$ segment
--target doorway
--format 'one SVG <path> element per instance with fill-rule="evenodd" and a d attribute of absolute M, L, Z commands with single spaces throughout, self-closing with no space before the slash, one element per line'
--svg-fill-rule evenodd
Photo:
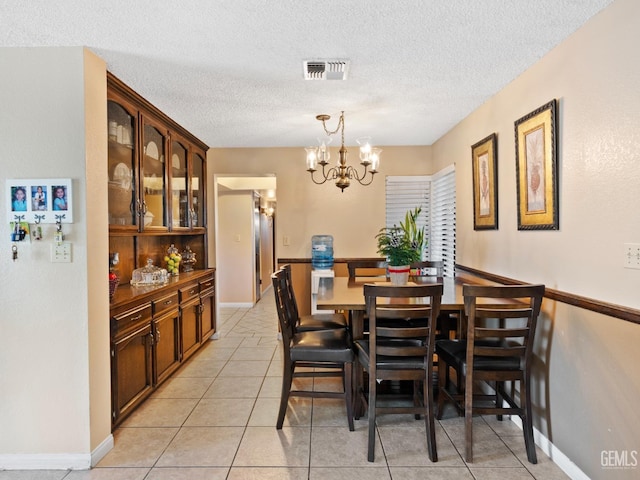
<path fill-rule="evenodd" d="M 275 244 L 273 240 L 275 236 L 276 182 L 275 175 L 252 176 L 248 175 L 214 175 L 214 209 L 215 219 L 213 248 L 215 252 L 217 275 L 219 288 L 218 297 L 220 305 L 249 307 L 257 303 L 271 283 L 270 277 L 275 268 Z"/>

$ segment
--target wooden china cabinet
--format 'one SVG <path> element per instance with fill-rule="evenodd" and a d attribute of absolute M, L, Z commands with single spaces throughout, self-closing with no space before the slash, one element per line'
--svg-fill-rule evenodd
<path fill-rule="evenodd" d="M 206 189 L 206 145 L 132 90 L 116 77 L 107 73 L 109 246 L 111 254 L 118 252 L 120 284 L 111 304 L 112 424 L 116 426 L 141 403 L 216 331 L 215 270 L 207 268 Z M 197 255 L 194 270 L 171 277 L 169 283 L 161 286 L 130 286 L 132 272 L 151 260 L 155 266 L 166 268 L 164 257 L 172 244 L 181 252 L 188 247 Z"/>

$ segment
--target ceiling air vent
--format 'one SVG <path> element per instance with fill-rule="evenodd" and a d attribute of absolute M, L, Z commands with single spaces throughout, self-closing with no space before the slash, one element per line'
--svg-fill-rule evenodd
<path fill-rule="evenodd" d="M 306 80 L 346 80 L 349 64 L 349 60 L 310 60 L 303 62 L 304 76 Z"/>

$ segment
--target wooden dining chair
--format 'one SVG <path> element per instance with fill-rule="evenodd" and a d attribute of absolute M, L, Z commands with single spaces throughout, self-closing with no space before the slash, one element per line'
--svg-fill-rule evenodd
<path fill-rule="evenodd" d="M 357 277 L 377 277 L 386 279 L 387 275 L 387 269 L 388 263 L 384 260 L 352 260 L 347 262 L 348 274 L 350 279 L 354 279 Z"/>
<path fill-rule="evenodd" d="M 348 321 L 344 314 L 340 313 L 321 313 L 304 315 L 300 316 L 293 286 L 291 275 L 291 265 L 287 264 L 282 267 L 283 269 L 288 292 L 293 310 L 293 314 L 296 319 L 295 326 L 295 331 L 306 331 L 321 330 L 339 328 L 344 329 L 348 328 Z"/>
<path fill-rule="evenodd" d="M 444 261 L 438 260 L 428 260 L 414 263 L 410 265 L 411 273 L 410 279 L 418 283 L 422 281 L 438 281 L 443 278 L 444 272 Z M 457 329 L 458 319 L 453 315 L 458 315 L 457 313 L 441 312 L 437 320 L 436 331 L 436 340 L 446 338 L 450 338 Z"/>
<path fill-rule="evenodd" d="M 545 285 L 503 285 L 497 286 L 463 285 L 463 291 L 467 321 L 466 340 L 440 340 L 436 342 L 436 353 L 439 359 L 439 377 L 438 418 L 441 418 L 445 400 L 454 402 L 459 410 L 465 413 L 465 454 L 467 463 L 473 461 L 472 438 L 472 414 L 496 414 L 500 421 L 503 414 L 514 414 L 521 417 L 528 462 L 537 463 L 533 432 L 530 387 L 534 335 L 545 289 Z M 464 392 L 449 392 L 445 379 L 445 369 L 454 368 L 457 375 L 464 377 Z M 474 393 L 473 385 L 478 382 L 485 382 L 494 389 L 493 395 Z M 515 392 L 515 383 L 519 384 L 519 392 Z M 510 382 L 510 388 L 505 388 L 505 382 Z"/>
<path fill-rule="evenodd" d="M 416 277 L 433 277 L 440 278 L 444 276 L 444 261 L 440 260 L 424 260 L 426 261 L 415 262 L 410 265 L 411 272 L 411 276 Z"/>
<path fill-rule="evenodd" d="M 352 378 L 354 358 L 354 350 L 347 330 L 343 328 L 311 331 L 296 331 L 295 326 L 297 320 L 289 293 L 284 269 L 280 269 L 272 275 L 272 281 L 280 327 L 282 335 L 284 353 L 283 358 L 283 375 L 280 404 L 276 427 L 281 430 L 285 418 L 289 398 L 293 396 L 317 398 L 340 398 L 345 400 L 349 430 L 354 431 L 353 415 Z M 292 390 L 293 379 L 297 377 L 330 377 L 341 377 L 343 385 L 343 392 L 306 390 Z"/>
<path fill-rule="evenodd" d="M 370 331 L 369 338 L 356 341 L 357 360 L 356 368 L 362 367 L 368 374 L 368 388 L 366 392 L 359 388 L 358 400 L 364 402 L 368 409 L 368 460 L 373 463 L 375 455 L 375 442 L 376 418 L 378 414 L 397 413 L 424 415 L 429 459 L 433 462 L 437 462 L 437 454 L 434 421 L 433 386 L 431 379 L 433 364 L 435 321 L 439 313 L 443 288 L 443 284 L 395 286 L 387 285 L 365 284 L 364 293 L 369 319 Z M 395 404 L 386 406 L 380 406 L 377 388 L 379 380 L 413 380 L 413 400 L 410 405 Z M 414 326 L 409 322 L 413 318 L 429 318 L 428 324 L 418 327 Z M 382 320 L 393 320 L 393 326 L 382 326 Z"/>

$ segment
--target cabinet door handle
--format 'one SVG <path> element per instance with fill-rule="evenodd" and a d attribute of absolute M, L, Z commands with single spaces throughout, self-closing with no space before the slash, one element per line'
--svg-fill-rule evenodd
<path fill-rule="evenodd" d="M 136 321 L 142 318 L 142 316 L 144 315 L 140 314 L 139 315 L 131 317 L 131 321 Z"/>
<path fill-rule="evenodd" d="M 192 288 L 189 292 L 189 294 L 194 294 L 196 291 L 195 287 L 193 290 Z"/>
<path fill-rule="evenodd" d="M 173 300 L 166 300 L 165 302 L 164 300 L 164 305 L 169 305 L 173 303 Z"/>
<path fill-rule="evenodd" d="M 157 330 L 155 340 L 156 340 L 156 344 L 159 344 L 160 342 L 160 332 L 161 331 Z"/>

